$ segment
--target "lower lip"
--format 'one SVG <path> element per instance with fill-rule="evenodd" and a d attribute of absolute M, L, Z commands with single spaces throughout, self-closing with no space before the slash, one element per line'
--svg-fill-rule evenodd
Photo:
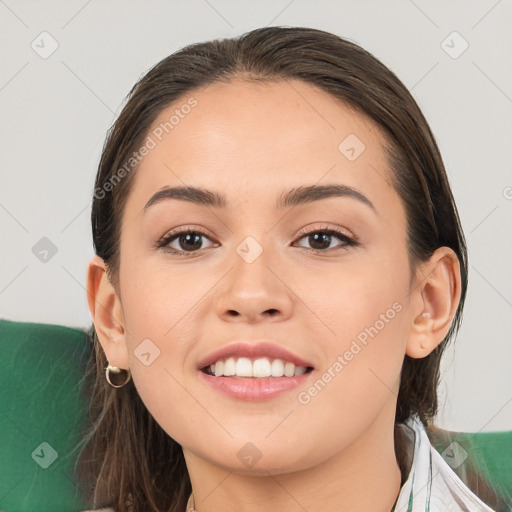
<path fill-rule="evenodd" d="M 258 401 L 267 400 L 293 390 L 304 384 L 313 372 L 312 370 L 299 376 L 289 377 L 250 378 L 234 377 L 216 377 L 205 373 L 199 369 L 200 378 L 213 388 L 233 398 L 249 401 Z"/>

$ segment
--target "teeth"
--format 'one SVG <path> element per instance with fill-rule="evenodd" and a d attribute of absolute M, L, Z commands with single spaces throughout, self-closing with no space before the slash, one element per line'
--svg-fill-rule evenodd
<path fill-rule="evenodd" d="M 284 367 L 284 375 L 287 377 L 291 377 L 294 375 L 295 369 L 295 365 L 292 363 L 287 362 Z"/>
<path fill-rule="evenodd" d="M 289 377 L 298 376 L 303 374 L 307 371 L 306 367 L 295 366 L 293 363 L 284 361 L 280 359 L 275 359 L 271 361 L 267 358 L 261 358 L 251 361 L 251 359 L 243 357 L 236 359 L 231 357 L 224 361 L 218 361 L 214 364 L 210 364 L 210 372 L 217 377 L 222 376 L 255 377 L 253 378 L 280 377 L 284 376 Z"/>
<path fill-rule="evenodd" d="M 218 376 L 223 376 L 224 374 L 224 362 L 222 361 L 220 361 L 215 364 L 215 375 Z"/>
<path fill-rule="evenodd" d="M 249 358 L 239 358 L 236 364 L 236 370 L 235 374 L 238 376 L 245 377 L 252 377 L 252 364 Z M 216 362 L 216 368 L 219 363 L 220 362 Z"/>
<path fill-rule="evenodd" d="M 272 363 L 271 368 L 271 373 L 273 377 L 280 377 L 284 376 L 284 365 L 283 361 L 279 359 L 275 359 Z"/>
<path fill-rule="evenodd" d="M 230 358 L 225 361 L 224 368 L 224 375 L 227 376 L 234 376 L 236 373 L 236 363 L 234 358 Z"/>
<path fill-rule="evenodd" d="M 252 377 L 267 377 L 271 376 L 271 365 L 269 359 L 265 358 L 261 358 L 263 359 L 258 359 L 254 361 L 252 369 Z"/>

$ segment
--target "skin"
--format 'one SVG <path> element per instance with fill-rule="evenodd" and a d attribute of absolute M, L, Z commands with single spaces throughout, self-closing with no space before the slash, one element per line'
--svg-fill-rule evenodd
<path fill-rule="evenodd" d="M 193 94 L 198 104 L 140 163 L 122 217 L 119 291 L 107 279 L 102 259 L 94 256 L 87 271 L 89 306 L 101 344 L 111 365 L 130 369 L 135 386 L 151 414 L 165 431 L 183 446 L 198 511 L 369 511 L 390 511 L 400 487 L 400 473 L 394 450 L 394 421 L 402 357 L 425 357 L 441 342 L 450 327 L 460 296 L 460 269 L 454 252 L 443 246 L 411 276 L 406 241 L 406 217 L 401 199 L 389 184 L 390 173 L 383 155 L 384 138 L 376 125 L 329 95 L 299 81 L 253 84 L 237 79 L 228 84 L 219 82 Z M 265 402 L 247 402 L 224 396 L 199 380 L 197 365 L 202 358 L 235 339 L 269 339 L 315 365 L 306 385 Z M 402 308 L 307 405 L 299 402 L 298 393 L 308 389 L 345 352 L 360 332 L 374 324 L 396 302 Z M 357 189 L 373 203 L 376 211 L 352 197 L 333 197 L 277 211 L 274 204 L 283 190 L 314 184 L 343 184 Z M 162 201 L 142 212 L 149 198 L 162 187 L 187 184 L 223 193 L 229 203 L 226 209 L 202 206 L 176 199 Z M 175 238 L 171 246 L 186 253 L 184 258 L 154 247 L 158 240 L 173 229 L 191 227 L 206 232 L 202 248 L 192 254 Z M 347 246 L 333 235 L 328 249 L 312 251 L 311 239 L 299 230 L 320 231 L 328 226 L 358 238 L 359 246 Z M 367 148 L 355 161 L 349 161 L 337 147 L 350 134 L 356 134 Z M 253 236 L 264 252 L 249 264 L 235 250 L 247 236 Z M 133 351 L 148 337 L 161 353 L 149 366 L 142 364 Z M 250 469 L 236 455 L 247 441 L 256 446 L 262 458 Z M 162 111 L 154 127 L 167 119 L 187 98 Z"/>

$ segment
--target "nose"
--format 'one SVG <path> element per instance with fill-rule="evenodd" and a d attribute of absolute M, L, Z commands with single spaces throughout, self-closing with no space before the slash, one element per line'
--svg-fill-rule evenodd
<path fill-rule="evenodd" d="M 270 262 L 268 252 L 264 250 L 254 261 L 248 262 L 236 252 L 231 261 L 231 270 L 219 284 L 215 298 L 215 307 L 217 315 L 225 321 L 236 322 L 256 323 L 266 321 L 276 322 L 285 320 L 291 316 L 294 304 L 294 295 L 287 281 L 287 276 L 279 270 L 279 266 Z"/>

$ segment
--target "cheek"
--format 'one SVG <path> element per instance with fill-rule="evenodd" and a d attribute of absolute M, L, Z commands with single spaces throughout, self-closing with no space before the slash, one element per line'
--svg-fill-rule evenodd
<path fill-rule="evenodd" d="M 205 297 L 212 285 L 211 277 L 200 271 L 185 272 L 177 266 L 171 270 L 169 264 L 165 259 L 148 258 L 146 261 L 142 260 L 137 265 L 128 261 L 121 270 L 123 309 L 128 329 L 138 336 L 162 341 L 163 346 L 167 345 L 169 339 L 186 326 L 187 322 L 183 322 L 190 314 L 195 306 Z"/>
<path fill-rule="evenodd" d="M 139 394 L 145 405 L 157 422 L 166 430 L 175 423 L 168 419 L 180 416 L 178 404 L 186 403 L 190 398 L 183 389 L 183 376 L 189 352 L 197 336 L 197 323 L 189 321 L 195 306 L 208 289 L 206 282 L 203 287 L 198 283 L 193 284 L 176 272 L 171 276 L 164 279 L 165 271 L 150 265 L 130 265 L 130 262 L 124 262 L 121 272 L 123 310 L 127 334 L 127 342 L 132 378 Z M 173 432 L 167 432 L 172 436 Z"/>
<path fill-rule="evenodd" d="M 337 290 L 338 314 L 328 322 L 335 334 L 314 338 L 311 332 L 311 339 L 319 340 L 318 349 L 323 355 L 322 364 L 310 385 L 296 396 L 299 406 L 295 419 L 303 418 L 307 422 L 309 418 L 315 418 L 315 424 L 322 425 L 318 430 L 318 435 L 328 435 L 333 446 L 342 446 L 368 427 L 386 404 L 395 401 L 398 394 L 400 374 L 405 350 L 407 331 L 407 307 L 404 300 L 398 300 L 400 287 L 391 288 L 371 286 L 365 289 L 347 284 L 343 290 Z"/>
<path fill-rule="evenodd" d="M 380 339 L 380 345 L 384 345 L 403 336 L 405 324 L 401 319 L 405 316 L 402 312 L 407 305 L 409 289 L 409 273 L 407 256 L 401 251 L 392 251 L 390 255 L 382 250 L 377 258 L 372 254 L 362 254 L 331 265 L 327 272 L 323 267 L 306 272 L 298 273 L 298 277 L 294 279 L 294 289 L 309 311 L 309 324 L 324 335 L 320 338 L 312 338 L 329 353 L 342 350 L 350 344 L 351 340 L 359 339 L 363 342 L 373 337 Z"/>
<path fill-rule="evenodd" d="M 359 259 L 357 264 L 341 265 L 331 272 L 328 279 L 319 274 L 315 276 L 310 274 L 302 279 L 302 296 L 308 297 L 308 306 L 322 322 L 310 322 L 309 325 L 317 324 L 308 334 L 309 338 L 315 341 L 322 359 L 318 385 L 304 396 L 304 401 L 317 401 L 319 414 L 333 414 L 341 421 L 344 413 L 361 410 L 362 402 L 368 406 L 357 414 L 371 414 L 394 393 L 398 391 L 398 381 L 405 351 L 408 329 L 408 312 L 409 275 L 407 255 L 399 252 L 372 261 Z M 338 403 L 342 408 L 333 411 L 329 404 Z M 313 287 L 314 282 L 321 286 Z"/>

